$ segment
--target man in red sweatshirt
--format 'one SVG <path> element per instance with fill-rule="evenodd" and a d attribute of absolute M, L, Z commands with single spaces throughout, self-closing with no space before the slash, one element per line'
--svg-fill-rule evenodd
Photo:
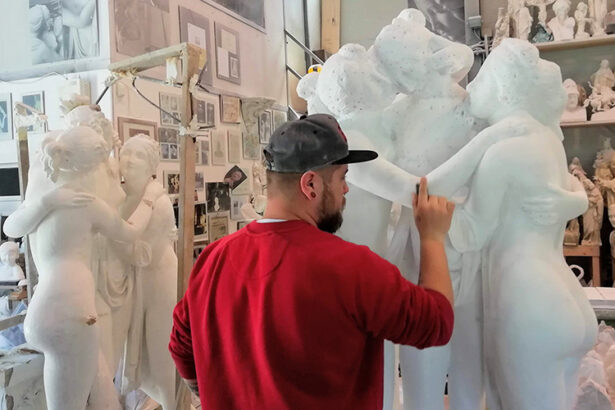
<path fill-rule="evenodd" d="M 341 225 L 347 185 L 345 180 L 348 164 L 375 159 L 377 154 L 370 151 L 349 151 L 345 136 L 332 116 L 318 114 L 287 123 L 276 130 L 264 151 L 267 170 L 268 202 L 264 218 L 208 246 L 199 257 L 193 269 L 187 292 L 174 310 L 174 324 L 169 347 L 179 372 L 207 409 L 381 409 L 383 396 L 383 339 L 420 348 L 447 344 L 453 331 L 452 289 L 443 242 L 449 228 L 454 205 L 443 198 L 428 196 L 426 180 L 422 179 L 418 195 L 414 199 L 414 214 L 421 238 L 421 274 L 418 287 L 404 279 L 397 268 L 363 246 L 352 244 L 332 235 Z"/>

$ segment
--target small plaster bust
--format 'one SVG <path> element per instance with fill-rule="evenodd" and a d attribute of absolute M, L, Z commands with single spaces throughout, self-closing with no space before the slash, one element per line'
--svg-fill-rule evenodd
<path fill-rule="evenodd" d="M 17 243 L 13 242 L 4 242 L 0 247 L 0 281 L 20 281 L 26 279 L 20 266 L 16 264 L 16 261 L 19 256 L 19 247 Z"/>
<path fill-rule="evenodd" d="M 586 39 L 590 37 L 588 33 L 585 31 L 586 23 L 593 21 L 589 18 L 587 18 L 588 8 L 587 4 L 583 2 L 579 2 L 575 11 L 574 16 L 577 24 L 577 28 L 575 36 L 576 39 Z"/>
<path fill-rule="evenodd" d="M 556 16 L 549 21 L 548 26 L 552 31 L 554 36 L 554 41 L 565 40 L 569 40 L 574 38 L 575 19 L 568 16 L 571 7 L 570 0 L 557 0 L 552 7 Z"/>
<path fill-rule="evenodd" d="M 579 89 L 576 83 L 571 79 L 567 79 L 563 82 L 563 86 L 565 90 L 567 95 L 567 99 L 566 108 L 563 114 L 561 120 L 563 122 L 572 122 L 585 121 L 587 120 L 587 116 L 585 108 L 579 105 Z"/>

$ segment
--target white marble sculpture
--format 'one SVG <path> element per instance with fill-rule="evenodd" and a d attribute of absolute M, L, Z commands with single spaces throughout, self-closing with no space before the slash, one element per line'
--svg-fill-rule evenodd
<path fill-rule="evenodd" d="M 145 134 L 139 134 L 127 140 L 120 152 L 120 169 L 124 182 L 123 187 L 126 194 L 126 199 L 120 209 L 121 218 L 128 219 L 144 200 L 152 201 L 152 216 L 138 242 L 132 247 L 127 247 L 123 244 L 118 244 L 118 250 L 128 265 L 125 269 L 133 282 L 131 298 L 132 311 L 128 339 L 124 353 L 121 390 L 123 394 L 139 388 L 163 406 L 163 410 L 173 410 L 175 406 L 175 368 L 168 350 L 168 336 L 171 332 L 172 324 L 172 313 L 177 297 L 177 257 L 174 250 L 176 235 L 175 219 L 171 202 L 160 184 L 154 180 L 160 156 L 160 149 L 158 143 Z M 144 199 L 145 190 L 148 189 L 155 194 Z M 159 186 L 156 191 L 151 185 Z"/>
<path fill-rule="evenodd" d="M 495 25 L 493 41 L 492 47 L 497 47 L 505 37 L 506 38 L 510 37 L 510 16 L 506 12 L 505 8 L 501 7 L 498 10 L 498 16 Z"/>
<path fill-rule="evenodd" d="M 579 364 L 582 358 L 592 346 L 597 332 L 594 313 L 581 287 L 563 259 L 562 242 L 566 221 L 582 213 L 587 207 L 587 198 L 578 188 L 578 181 L 567 172 L 561 132 L 556 124 L 564 107 L 565 97 L 558 66 L 539 58 L 538 50 L 527 43 L 508 39 L 490 54 L 478 75 L 468 87 L 473 113 L 478 117 L 487 119 L 491 125 L 507 122 L 510 127 L 524 127 L 525 135 L 497 143 L 488 149 L 473 177 L 468 200 L 456 210 L 449 235 L 454 247 L 459 250 L 483 249 L 484 334 L 487 377 L 491 387 L 488 402 L 488 408 L 535 409 L 573 409 Z M 514 199 L 532 195 L 565 198 L 554 202 L 555 215 L 537 218 L 540 213 L 524 211 L 522 204 L 511 203 Z M 464 165 L 456 157 L 462 154 L 462 150 L 442 167 L 460 168 Z M 563 314 L 569 319 L 563 324 L 555 319 Z"/>
<path fill-rule="evenodd" d="M 590 120 L 599 121 L 607 121 L 615 119 L 615 110 L 611 108 L 615 105 L 615 91 L 612 90 L 615 85 L 615 76 L 610 66 L 610 62 L 605 59 L 601 61 L 599 69 L 590 77 L 590 87 L 592 92 L 584 104 L 591 106 L 593 114 Z"/>
<path fill-rule="evenodd" d="M 547 25 L 553 34 L 555 41 L 565 40 L 569 40 L 574 38 L 575 19 L 568 15 L 571 7 L 570 0 L 557 0 L 553 3 L 552 7 L 555 14 L 555 17 L 550 20 Z"/>
<path fill-rule="evenodd" d="M 593 20 L 587 17 L 588 11 L 588 5 L 581 1 L 577 5 L 577 7 L 574 13 L 574 17 L 576 21 L 577 27 L 575 35 L 575 39 L 586 39 L 590 37 L 589 33 L 587 33 L 586 28 L 587 23 L 591 24 Z"/>
<path fill-rule="evenodd" d="M 414 227 L 410 226 L 412 215 L 407 209 L 402 213 L 395 237 L 396 249 L 386 249 L 387 230 L 392 200 L 408 206 L 417 178 L 408 173 L 425 174 L 450 157 L 471 138 L 475 120 L 469 115 L 465 92 L 457 83 L 469 70 L 473 61 L 471 49 L 463 45 L 452 43 L 426 30 L 424 17 L 416 10 L 406 10 L 378 35 L 375 45 L 368 52 L 359 46 L 346 45 L 326 62 L 316 81 L 312 78 L 309 83 L 318 85 L 316 90 L 310 90 L 307 83 L 299 83 L 299 90 L 314 98 L 339 120 L 353 148 L 374 148 L 381 154 L 377 160 L 363 166 L 350 168 L 348 201 L 340 234 L 343 238 L 369 246 L 373 250 L 397 262 L 405 275 L 415 282 L 418 278 L 418 236 Z M 470 253 L 463 255 L 448 247 L 449 261 L 456 291 L 456 321 L 460 324 L 449 346 L 421 351 L 405 346 L 401 353 L 406 408 L 427 409 L 443 408 L 442 391 L 448 372 L 451 401 L 470 403 L 468 408 L 479 405 L 482 395 L 482 374 L 480 326 L 480 291 L 478 271 L 479 255 Z M 476 164 L 486 146 L 508 135 L 500 130 L 474 139 L 472 160 Z M 462 172 L 442 176 L 441 182 L 470 176 Z M 385 409 L 387 405 L 389 389 L 385 388 Z M 415 235 L 414 242 L 408 239 L 409 230 Z M 403 93 L 391 104 L 395 92 Z M 430 181 L 430 189 L 439 186 L 435 181 Z M 403 260 L 399 261 L 399 251 L 404 252 Z M 391 372 L 385 370 L 385 383 Z M 390 89 L 394 83 L 398 90 Z"/>
<path fill-rule="evenodd" d="M 565 79 L 563 85 L 568 97 L 566 107 L 560 121 L 564 123 L 571 122 L 581 122 L 587 120 L 587 113 L 585 107 L 579 104 L 579 89 L 577 84 L 571 79 Z"/>
<path fill-rule="evenodd" d="M 595 37 L 602 36 L 606 35 L 606 27 L 607 5 L 607 0 L 588 0 L 589 10 L 591 20 L 592 36 Z"/>
<path fill-rule="evenodd" d="M 25 276 L 22 269 L 16 262 L 19 256 L 19 246 L 16 242 L 12 242 L 5 242 L 0 245 L 0 281 L 5 281 L 18 282 L 24 280 Z"/>
<path fill-rule="evenodd" d="M 76 126 L 64 132 L 52 134 L 45 139 L 42 146 L 42 159 L 45 173 L 53 185 L 52 191 L 42 197 L 53 206 L 43 208 L 37 225 L 23 224 L 18 215 L 15 220 L 7 219 L 5 230 L 24 235 L 36 231 L 39 281 L 24 323 L 26 341 L 45 354 L 44 379 L 48 408 L 52 410 L 84 410 L 87 401 L 89 408 L 119 409 L 119 402 L 112 383 L 112 375 L 103 356 L 98 335 L 96 296 L 96 278 L 91 270 L 92 246 L 97 232 L 120 241 L 133 241 L 145 227 L 151 215 L 151 206 L 140 206 L 129 223 L 124 222 L 117 212 L 96 196 L 95 178 L 99 166 L 107 160 L 110 146 L 100 133 L 88 126 Z"/>
<path fill-rule="evenodd" d="M 529 40 L 529 36 L 532 28 L 533 19 L 529 10 L 529 8 L 524 6 L 519 9 L 518 11 L 516 25 L 517 23 L 517 28 L 515 37 L 519 39 L 525 40 Z"/>

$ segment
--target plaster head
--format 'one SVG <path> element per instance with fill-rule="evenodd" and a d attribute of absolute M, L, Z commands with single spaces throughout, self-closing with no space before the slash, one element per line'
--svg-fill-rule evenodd
<path fill-rule="evenodd" d="M 436 81 L 448 80 L 457 83 L 469 72 L 474 60 L 473 51 L 464 44 L 455 43 L 428 30 L 425 26 L 425 17 L 421 12 L 415 9 L 406 9 L 401 12 L 390 25 L 384 27 L 376 38 L 373 48 L 373 53 L 378 62 L 378 66 L 391 79 L 400 92 L 410 94 L 429 88 Z"/>
<path fill-rule="evenodd" d="M 330 111 L 340 120 L 356 114 L 379 109 L 390 104 L 396 96 L 392 84 L 383 76 L 379 73 L 371 62 L 364 47 L 354 44 L 347 44 L 325 62 L 319 75 L 316 91 L 319 98 Z"/>
<path fill-rule="evenodd" d="M 134 179 L 140 179 L 155 175 L 160 159 L 160 147 L 158 142 L 148 135 L 144 134 L 137 134 L 127 140 L 121 148 L 119 162 L 121 175 L 127 180 Z"/>
<path fill-rule="evenodd" d="M 31 33 L 38 33 L 43 30 L 47 30 L 50 17 L 50 13 L 48 8 L 44 5 L 38 5 L 33 6 L 29 9 L 28 14 L 30 26 Z"/>
<path fill-rule="evenodd" d="M 567 95 L 567 99 L 566 108 L 569 110 L 573 110 L 577 108 L 579 104 L 579 93 L 580 95 L 579 89 L 576 83 L 571 79 L 567 79 L 563 81 L 563 86 L 565 90 Z"/>
<path fill-rule="evenodd" d="M 107 144 L 102 135 L 97 132 L 89 126 L 76 126 L 59 134 L 57 137 L 49 136 L 42 141 L 42 159 L 46 176 L 55 182 L 60 173 L 78 174 L 91 171 L 108 158 L 109 153 Z"/>
<path fill-rule="evenodd" d="M 485 61 L 478 75 L 467 87 L 470 97 L 471 110 L 476 117 L 484 119 L 489 119 L 502 112 L 518 110 L 523 110 L 545 125 L 551 128 L 560 135 L 559 121 L 564 109 L 567 98 L 562 82 L 560 68 L 555 64 L 540 58 L 538 51 L 531 43 L 522 40 L 506 38 L 498 47 L 494 49 Z"/>
<path fill-rule="evenodd" d="M 583 17 L 587 15 L 588 9 L 588 5 L 583 2 L 579 2 L 577 5 L 576 10 L 580 12 Z"/>
<path fill-rule="evenodd" d="M 553 3 L 552 7 L 553 11 L 558 19 L 561 20 L 565 19 L 567 17 L 570 10 L 571 5 L 570 0 L 557 0 Z"/>
<path fill-rule="evenodd" d="M 607 59 L 603 59 L 602 61 L 601 59 L 600 68 L 603 69 L 609 69 L 610 71 L 610 63 Z"/>
<path fill-rule="evenodd" d="M 0 261 L 3 265 L 14 266 L 19 256 L 19 245 L 15 242 L 8 241 L 0 244 Z"/>

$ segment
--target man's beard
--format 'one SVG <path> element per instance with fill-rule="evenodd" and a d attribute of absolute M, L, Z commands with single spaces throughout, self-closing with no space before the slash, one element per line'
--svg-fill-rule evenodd
<path fill-rule="evenodd" d="M 340 228 L 343 222 L 343 217 L 342 212 L 345 206 L 345 197 L 342 209 L 338 211 L 330 211 L 328 204 L 333 204 L 334 202 L 333 196 L 330 191 L 328 186 L 325 186 L 322 203 L 319 212 L 319 219 L 317 222 L 317 227 L 321 230 L 333 234 Z"/>

